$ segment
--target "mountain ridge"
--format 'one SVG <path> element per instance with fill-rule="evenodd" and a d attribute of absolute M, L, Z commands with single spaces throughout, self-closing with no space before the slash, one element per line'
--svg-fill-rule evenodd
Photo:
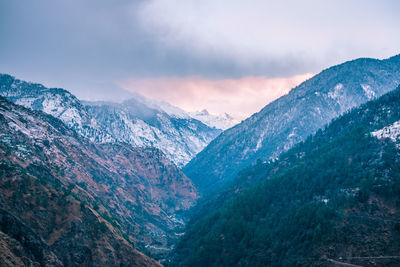
<path fill-rule="evenodd" d="M 121 142 L 128 142 L 135 146 L 151 146 L 160 149 L 176 164 L 181 167 L 186 163 L 207 144 L 219 134 L 222 130 L 209 127 L 200 121 L 193 118 L 187 113 L 180 109 L 164 102 L 155 101 L 136 95 L 131 99 L 118 103 L 104 101 L 100 102 L 81 101 L 67 90 L 58 88 L 47 88 L 41 84 L 26 82 L 5 74 L 0 74 L 0 94 L 12 101 L 29 108 L 43 111 L 61 120 L 78 133 L 96 143 Z M 114 115 L 104 111 L 113 106 Z M 110 116 L 114 116 L 117 121 L 112 121 Z M 148 110 L 149 114 L 143 114 L 143 110 Z M 122 130 L 117 129 L 114 124 L 119 125 Z M 104 115 L 99 117 L 99 112 Z"/>
<path fill-rule="evenodd" d="M 399 55 L 383 60 L 362 58 L 350 61 L 328 68 L 294 88 L 287 94 L 270 103 L 258 112 L 234 127 L 223 132 L 184 167 L 184 172 L 191 178 L 202 193 L 207 193 L 214 190 L 218 190 L 225 182 L 233 179 L 240 169 L 255 163 L 257 159 L 266 160 L 277 158 L 281 152 L 285 151 L 322 127 L 332 119 L 342 114 L 346 111 L 396 88 L 400 81 L 400 72 Z"/>
<path fill-rule="evenodd" d="M 208 143 L 218 135 L 222 131 L 208 126 L 178 110 L 168 110 L 169 113 L 165 112 L 163 108 L 151 107 L 135 99 L 130 99 L 120 103 L 104 102 L 84 102 L 88 113 L 98 122 L 106 127 L 109 133 L 119 141 L 127 142 L 139 146 L 147 146 L 156 147 L 160 149 L 180 167 L 203 148 Z"/>

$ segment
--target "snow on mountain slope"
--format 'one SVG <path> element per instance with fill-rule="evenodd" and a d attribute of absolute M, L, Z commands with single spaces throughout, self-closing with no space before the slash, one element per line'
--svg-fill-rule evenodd
<path fill-rule="evenodd" d="M 185 166 L 184 171 L 195 183 L 202 192 L 216 190 L 227 181 L 235 177 L 240 170 L 254 163 L 259 159 L 265 160 L 277 158 L 283 151 L 289 150 L 295 144 L 302 141 L 335 118 L 355 107 L 383 94 L 395 89 L 400 83 L 400 55 L 384 60 L 362 58 L 344 63 L 325 70 L 291 90 L 288 94 L 265 106 L 262 110 L 235 126 L 223 132 Z"/>
<path fill-rule="evenodd" d="M 210 142 L 221 133 L 221 129 L 210 127 L 192 117 L 184 111 L 167 103 L 148 99 L 139 95 L 133 95 L 133 98 L 122 103 L 80 101 L 73 95 L 64 89 L 52 88 L 47 88 L 42 85 L 21 81 L 9 75 L 0 75 L 0 95 L 4 96 L 13 102 L 29 108 L 42 111 L 58 118 L 81 135 L 96 143 L 121 142 L 126 142 L 139 147 L 156 147 L 165 153 L 169 159 L 181 167 L 188 162 Z"/>
<path fill-rule="evenodd" d="M 161 150 L 179 166 L 186 164 L 193 156 L 199 152 L 221 132 L 221 130 L 209 127 L 197 120 L 192 118 L 178 109 L 174 110 L 167 105 L 169 113 L 165 112 L 166 106 L 151 105 L 147 102 L 144 103 L 135 99 L 130 99 L 122 103 L 100 102 L 84 102 L 88 111 L 95 120 L 106 128 L 107 128 L 111 135 L 119 141 L 127 142 L 139 146 L 149 146 L 158 148 Z"/>
<path fill-rule="evenodd" d="M 112 136 L 108 134 L 106 130 L 94 120 L 91 117 L 77 98 L 66 90 L 57 88 L 47 88 L 42 85 L 19 80 L 9 75 L 4 75 L 0 74 L 0 94 L 15 103 L 31 109 L 42 111 L 59 119 L 83 136 L 89 138 L 91 141 L 99 143 L 110 142 L 116 141 Z"/>
<path fill-rule="evenodd" d="M 211 127 L 216 127 L 214 128 L 225 130 L 230 128 L 239 123 L 239 121 L 232 118 L 229 114 L 225 113 L 218 115 L 211 114 L 205 109 L 201 111 L 189 112 L 190 116 L 191 116 L 196 119 Z"/>
<path fill-rule="evenodd" d="M 390 139 L 397 144 L 398 147 L 400 147 L 400 121 L 398 121 L 391 124 L 393 125 L 387 126 L 379 130 L 372 132 L 372 136 L 374 136 L 379 139 L 383 139 L 388 138 Z"/>

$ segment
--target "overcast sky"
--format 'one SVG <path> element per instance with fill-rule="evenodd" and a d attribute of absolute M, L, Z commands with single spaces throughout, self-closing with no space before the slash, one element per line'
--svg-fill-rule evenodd
<path fill-rule="evenodd" d="M 400 53 L 400 0 L 338 0 L 332 1 L 316 0 L 290 1 L 242 0 L 112 0 L 0 0 L 0 72 L 11 74 L 19 78 L 42 83 L 50 87 L 63 87 L 84 99 L 110 99 L 119 100 L 129 97 L 129 90 L 157 99 L 164 100 L 188 110 L 206 108 L 215 113 L 226 111 L 240 119 L 258 110 L 270 101 L 283 94 L 305 79 L 329 66 L 360 57 L 386 58 Z"/>

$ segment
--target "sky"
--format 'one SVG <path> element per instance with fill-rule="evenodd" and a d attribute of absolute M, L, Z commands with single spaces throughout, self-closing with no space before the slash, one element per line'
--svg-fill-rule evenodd
<path fill-rule="evenodd" d="M 163 100 L 189 111 L 207 109 L 212 113 L 226 112 L 239 119 L 247 117 L 311 76 L 330 66 L 361 57 L 386 58 L 400 53 L 400 0 L 305 0 L 301 1 L 233 0 L 37 0 L 0 0 L 0 72 L 13 75 L 21 79 L 41 83 L 49 87 L 61 87 L 70 91 L 80 98 L 88 100 L 110 100 L 119 101 L 130 97 L 130 92 L 135 92 L 154 99 Z"/>

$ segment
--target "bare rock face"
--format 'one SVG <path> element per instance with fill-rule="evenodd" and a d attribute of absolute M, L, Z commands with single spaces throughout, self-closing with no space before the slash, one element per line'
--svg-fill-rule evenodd
<path fill-rule="evenodd" d="M 17 217 L 42 238 L 62 263 L 69 266 L 90 266 L 143 265 L 157 264 L 134 249 L 138 249 L 160 257 L 169 251 L 184 226 L 184 221 L 180 214 L 195 203 L 197 194 L 191 181 L 161 152 L 154 148 L 135 148 L 128 144 L 121 143 L 109 144 L 96 144 L 82 137 L 59 120 L 49 115 L 13 104 L 2 97 L 0 103 L 0 157 L 1 161 L 0 200 L 0 207 Z"/>

